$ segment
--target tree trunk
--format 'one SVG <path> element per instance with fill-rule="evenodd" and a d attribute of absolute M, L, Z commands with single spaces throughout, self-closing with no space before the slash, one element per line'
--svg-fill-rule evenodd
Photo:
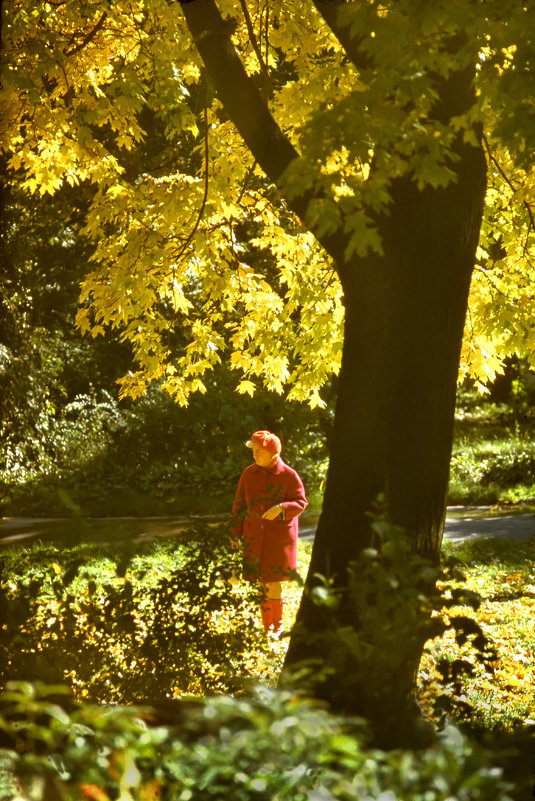
<path fill-rule="evenodd" d="M 326 489 L 295 633 L 291 638 L 284 668 L 291 668 L 307 659 L 328 664 L 330 657 L 327 643 L 321 636 L 322 624 L 332 629 L 332 616 L 326 623 L 310 593 L 318 583 L 317 574 L 328 577 L 340 588 L 348 582 L 347 567 L 373 542 L 372 513 L 380 507 L 388 522 L 403 529 L 414 552 L 438 562 L 444 520 L 451 451 L 458 366 L 471 274 L 479 235 L 485 191 L 486 167 L 482 149 L 458 141 L 455 182 L 444 188 L 419 189 L 409 178 L 399 179 L 392 184 L 392 202 L 388 216 L 378 220 L 385 253 L 345 267 L 341 273 L 346 309 L 344 345 Z M 315 691 L 335 706 L 382 721 L 393 740 L 396 721 L 405 729 L 414 706 L 414 684 L 424 642 L 416 639 L 410 655 L 403 645 L 382 657 L 390 662 L 395 680 L 375 710 L 369 700 L 369 679 L 380 656 L 375 650 L 368 658 L 365 685 L 358 690 L 353 681 L 348 698 L 340 692 L 340 676 L 327 680 Z M 468 74 L 454 79 L 456 92 L 445 91 L 440 113 L 457 114 L 472 96 Z M 338 623 L 358 627 L 359 611 L 341 604 Z"/>

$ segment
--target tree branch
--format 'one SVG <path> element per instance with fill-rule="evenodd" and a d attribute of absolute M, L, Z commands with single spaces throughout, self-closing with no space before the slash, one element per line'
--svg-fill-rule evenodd
<path fill-rule="evenodd" d="M 219 98 L 247 145 L 266 174 L 276 184 L 290 163 L 300 156 L 281 130 L 269 111 L 265 102 L 248 75 L 231 42 L 232 22 L 223 20 L 214 0 L 181 0 L 181 7 L 189 29 Z"/>
<path fill-rule="evenodd" d="M 349 59 L 359 71 L 367 69 L 373 66 L 372 59 L 362 51 L 361 45 L 363 40 L 354 36 L 351 32 L 351 27 L 340 23 L 339 18 L 341 8 L 347 5 L 347 0 L 312 0 L 316 9 L 340 43 L 346 52 Z"/>
<path fill-rule="evenodd" d="M 489 158 L 496 168 L 505 182 L 510 188 L 515 195 L 518 190 L 506 174 L 494 155 L 490 147 L 490 144 L 484 132 L 482 135 L 482 139 Z M 522 202 L 529 218 L 530 225 L 528 229 L 528 236 L 530 229 L 535 231 L 535 220 L 531 204 L 528 201 L 524 200 Z"/>
<path fill-rule="evenodd" d="M 65 55 L 68 56 L 72 55 L 78 52 L 88 45 L 97 33 L 102 27 L 108 15 L 105 10 L 93 28 L 88 33 L 80 43 L 71 49 L 65 52 Z"/>
<path fill-rule="evenodd" d="M 247 27 L 250 41 L 258 60 L 261 73 L 267 81 L 268 75 L 267 66 L 262 55 L 261 49 L 255 33 L 246 0 L 239 0 Z"/>
<path fill-rule="evenodd" d="M 196 220 L 193 227 L 175 259 L 178 262 L 187 249 L 199 227 L 201 221 L 203 217 L 208 197 L 209 183 L 209 134 L 207 100 L 205 96 L 204 113 L 204 187 L 203 196 Z M 173 276 L 174 278 L 175 268 L 173 265 Z"/>
<path fill-rule="evenodd" d="M 246 71 L 231 41 L 232 22 L 223 19 L 214 0 L 179 0 L 187 24 L 195 44 L 226 113 L 235 125 L 255 159 L 270 180 L 279 187 L 289 208 L 297 215 L 308 230 L 315 234 L 319 242 L 334 259 L 339 269 L 343 265 L 347 236 L 340 231 L 333 235 L 317 235 L 307 219 L 307 211 L 310 200 L 315 197 L 321 197 L 324 193 L 318 180 L 317 191 L 310 190 L 298 195 L 285 193 L 281 178 L 285 171 L 300 155 L 275 121 L 265 101 Z"/>

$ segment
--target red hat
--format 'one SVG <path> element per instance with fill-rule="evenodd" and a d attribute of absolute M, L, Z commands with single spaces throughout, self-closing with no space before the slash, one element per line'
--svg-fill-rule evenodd
<path fill-rule="evenodd" d="M 254 444 L 272 454 L 277 456 L 281 451 L 281 442 L 278 436 L 266 430 L 261 430 L 253 433 L 250 440 L 246 443 L 248 447 L 252 447 Z"/>

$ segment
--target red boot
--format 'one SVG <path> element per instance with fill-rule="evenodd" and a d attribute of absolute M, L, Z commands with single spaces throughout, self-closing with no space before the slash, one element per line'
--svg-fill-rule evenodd
<path fill-rule="evenodd" d="M 261 611 L 262 621 L 265 631 L 268 632 L 273 623 L 272 610 L 271 603 L 270 599 L 266 599 L 261 605 Z"/>
<path fill-rule="evenodd" d="M 282 631 L 283 625 L 283 599 L 268 599 L 271 606 L 273 633 L 278 635 Z"/>

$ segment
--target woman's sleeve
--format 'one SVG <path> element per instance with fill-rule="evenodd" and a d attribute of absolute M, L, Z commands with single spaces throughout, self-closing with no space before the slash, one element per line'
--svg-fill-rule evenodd
<path fill-rule="evenodd" d="M 288 520 L 298 516 L 309 505 L 305 495 L 305 491 L 303 483 L 296 471 L 292 470 L 289 474 L 289 478 L 286 490 L 286 499 L 280 503 L 284 510 L 284 518 Z"/>
<path fill-rule="evenodd" d="M 245 495 L 245 490 L 243 477 L 243 473 L 240 478 L 234 501 L 232 506 L 231 517 L 231 526 L 230 531 L 232 536 L 236 538 L 241 537 L 243 529 L 243 523 L 247 507 Z"/>

